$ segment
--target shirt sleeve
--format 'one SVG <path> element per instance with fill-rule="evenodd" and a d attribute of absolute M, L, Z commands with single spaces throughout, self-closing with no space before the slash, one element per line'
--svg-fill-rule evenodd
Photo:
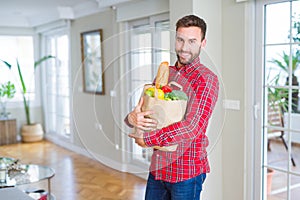
<path fill-rule="evenodd" d="M 200 77 L 199 83 L 194 91 L 189 93 L 189 98 L 188 102 L 187 111 L 184 120 L 172 124 L 168 126 L 161 129 L 149 132 L 144 132 L 144 140 L 146 145 L 150 147 L 153 146 L 168 146 L 178 144 L 184 140 L 192 140 L 200 134 L 205 134 L 206 129 L 208 125 L 209 119 L 215 106 L 218 96 L 219 87 L 219 83 L 217 78 L 214 74 L 209 76 L 205 79 Z M 194 95 L 190 94 L 194 92 Z"/>

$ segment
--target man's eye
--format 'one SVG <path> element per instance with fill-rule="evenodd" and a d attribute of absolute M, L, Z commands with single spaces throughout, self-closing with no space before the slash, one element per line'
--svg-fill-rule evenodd
<path fill-rule="evenodd" d="M 178 43 L 179 42 L 183 42 L 183 39 L 181 38 L 177 38 Z"/>
<path fill-rule="evenodd" d="M 194 44 L 196 44 L 196 40 L 190 40 L 189 43 L 193 45 Z"/>

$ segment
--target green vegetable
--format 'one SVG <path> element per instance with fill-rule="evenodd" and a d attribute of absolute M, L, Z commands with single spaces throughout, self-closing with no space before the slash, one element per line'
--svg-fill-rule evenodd
<path fill-rule="evenodd" d="M 154 97 L 154 92 L 151 90 L 147 90 L 146 89 L 145 94 L 151 97 Z"/>
<path fill-rule="evenodd" d="M 168 93 L 165 94 L 165 99 L 178 100 L 188 100 L 188 98 L 186 94 L 182 91 L 178 90 L 173 90 L 172 92 Z"/>

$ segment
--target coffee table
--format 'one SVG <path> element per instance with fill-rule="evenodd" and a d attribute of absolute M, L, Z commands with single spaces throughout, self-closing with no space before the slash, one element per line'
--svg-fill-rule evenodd
<path fill-rule="evenodd" d="M 38 182 L 43 180 L 47 180 L 48 184 L 48 189 L 49 199 L 51 199 L 52 200 L 56 198 L 51 194 L 51 178 L 53 178 L 55 174 L 55 172 L 52 168 L 45 166 L 33 164 L 18 164 L 18 170 L 14 170 L 10 171 L 11 172 L 7 174 L 6 182 L 4 183 L 0 183 L 0 188 L 18 186 Z"/>

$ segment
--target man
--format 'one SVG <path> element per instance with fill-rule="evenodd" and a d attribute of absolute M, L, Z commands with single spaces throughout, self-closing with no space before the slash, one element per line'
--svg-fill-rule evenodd
<path fill-rule="evenodd" d="M 146 131 L 139 136 L 132 134 L 129 136 L 134 138 L 136 143 L 142 147 L 163 146 L 168 146 L 178 144 L 176 151 L 172 152 L 166 152 L 158 150 L 154 150 L 152 157 L 146 192 L 145 200 L 196 200 L 200 199 L 200 194 L 202 190 L 202 185 L 206 177 L 206 173 L 210 172 L 206 149 L 208 145 L 208 139 L 206 135 L 207 126 L 218 97 L 219 84 L 217 76 L 210 70 L 200 63 L 199 57 L 201 50 L 206 44 L 206 24 L 204 20 L 194 15 L 189 15 L 180 19 L 176 24 L 176 32 L 175 49 L 177 56 L 177 61 L 174 66 L 170 66 L 170 70 L 169 81 L 174 81 L 183 86 L 183 90 L 189 97 L 185 118 L 181 121 L 158 130 L 156 129 L 149 131 L 149 129 L 156 127 L 156 121 L 145 117 L 154 112 L 150 111 L 141 112 L 141 107 L 143 103 L 142 98 L 133 111 L 129 113 L 125 121 L 128 125 Z"/>

